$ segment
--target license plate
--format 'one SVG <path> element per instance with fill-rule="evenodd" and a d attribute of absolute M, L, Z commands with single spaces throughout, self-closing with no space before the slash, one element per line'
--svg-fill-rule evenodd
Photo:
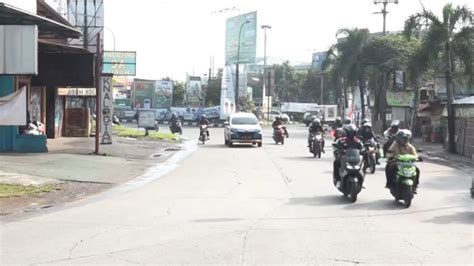
<path fill-rule="evenodd" d="M 240 139 L 251 139 L 252 137 L 253 136 L 245 135 L 240 137 L 242 138 Z"/>

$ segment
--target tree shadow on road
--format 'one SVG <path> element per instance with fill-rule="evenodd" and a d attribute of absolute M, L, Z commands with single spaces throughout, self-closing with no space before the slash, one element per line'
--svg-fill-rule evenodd
<path fill-rule="evenodd" d="M 323 195 L 325 196 L 304 197 L 290 198 L 288 204 L 291 205 L 299 205 L 316 206 L 320 206 L 341 205 L 350 204 L 349 200 L 343 196 L 341 195 Z"/>
<path fill-rule="evenodd" d="M 429 220 L 425 220 L 424 222 L 438 224 L 450 224 L 454 223 L 461 224 L 469 224 L 473 225 L 474 223 L 474 212 L 470 211 L 466 211 L 464 212 L 459 212 L 455 214 L 439 216 L 433 218 Z"/>

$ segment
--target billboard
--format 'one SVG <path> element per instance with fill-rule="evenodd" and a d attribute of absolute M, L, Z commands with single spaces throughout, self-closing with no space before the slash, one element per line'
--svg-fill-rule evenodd
<path fill-rule="evenodd" d="M 317 71 L 322 71 L 322 68 L 324 63 L 327 59 L 327 52 L 317 52 L 312 54 L 312 68 Z"/>
<path fill-rule="evenodd" d="M 408 107 L 412 107 L 414 102 L 414 95 L 413 91 L 399 91 L 387 90 L 386 94 L 387 98 L 387 102 L 389 106 Z"/>
<path fill-rule="evenodd" d="M 239 63 L 255 63 L 256 51 L 257 23 L 257 13 L 255 12 L 248 13 L 227 19 L 226 24 L 226 42 L 225 46 L 226 60 L 226 65 L 237 64 L 237 56 L 239 45 L 239 38 L 240 40 L 240 52 Z"/>
<path fill-rule="evenodd" d="M 202 88 L 201 77 L 192 76 L 188 76 L 187 86 L 186 95 L 186 102 L 189 104 L 199 104 L 203 102 Z"/>
<path fill-rule="evenodd" d="M 87 32 L 79 39 L 70 39 L 68 44 L 82 47 L 86 42 L 88 50 L 92 53 L 96 53 L 97 49 L 97 40 L 96 35 L 103 32 L 104 22 L 104 0 L 67 0 L 67 19 L 74 27 L 79 28 L 83 33 L 87 27 Z M 105 35 L 101 34 L 101 44 L 102 48 L 104 44 L 103 40 Z"/>
<path fill-rule="evenodd" d="M 134 108 L 144 108 L 149 107 L 146 109 L 151 109 L 151 100 L 152 100 L 154 96 L 154 92 L 155 82 L 154 80 L 134 80 L 133 89 Z"/>
<path fill-rule="evenodd" d="M 170 108 L 172 103 L 173 85 L 173 81 L 160 80 L 155 82 L 154 93 L 154 108 L 160 109 L 165 108 Z"/>
<path fill-rule="evenodd" d="M 136 52 L 132 51 L 105 51 L 103 54 L 103 66 L 102 73 L 108 74 L 112 74 L 116 76 L 136 76 Z"/>

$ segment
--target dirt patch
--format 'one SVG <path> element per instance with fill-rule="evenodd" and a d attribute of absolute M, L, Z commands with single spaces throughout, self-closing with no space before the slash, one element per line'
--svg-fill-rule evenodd
<path fill-rule="evenodd" d="M 55 185 L 56 189 L 48 193 L 38 196 L 29 195 L 17 197 L 4 198 L 0 198 L 0 220 L 15 218 L 22 218 L 22 217 L 32 213 L 36 213 L 43 210 L 57 207 L 81 199 L 83 199 L 101 192 L 114 186 L 113 184 L 92 183 L 80 182 L 65 182 Z"/>

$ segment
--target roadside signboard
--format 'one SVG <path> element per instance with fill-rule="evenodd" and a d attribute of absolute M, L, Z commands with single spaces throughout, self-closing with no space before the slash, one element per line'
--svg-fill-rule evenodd
<path fill-rule="evenodd" d="M 169 108 L 171 107 L 173 90 L 173 81 L 160 80 L 155 82 L 154 93 L 155 94 L 154 99 L 154 108 L 158 109 Z"/>
<path fill-rule="evenodd" d="M 102 111 L 101 118 L 101 144 L 112 144 L 112 132 L 113 124 L 112 126 L 113 118 L 113 108 L 114 102 L 113 104 L 112 81 L 112 76 L 103 76 L 101 79 L 101 107 Z"/>
<path fill-rule="evenodd" d="M 105 51 L 103 55 L 103 68 L 102 73 L 108 74 L 112 74 L 118 76 L 136 76 L 136 52 L 132 51 Z"/>
<path fill-rule="evenodd" d="M 147 128 L 153 128 L 155 125 L 155 114 L 156 114 L 155 110 L 145 109 L 142 109 L 138 110 L 138 127 Z"/>
<path fill-rule="evenodd" d="M 226 65 L 237 64 L 237 56 L 239 45 L 239 38 L 240 40 L 240 50 L 239 63 L 255 63 L 256 53 L 257 20 L 257 11 L 229 18 L 226 22 L 226 42 L 225 46 L 226 60 Z M 249 24 L 244 22 L 249 21 Z M 240 31 L 241 27 L 243 31 Z"/>

